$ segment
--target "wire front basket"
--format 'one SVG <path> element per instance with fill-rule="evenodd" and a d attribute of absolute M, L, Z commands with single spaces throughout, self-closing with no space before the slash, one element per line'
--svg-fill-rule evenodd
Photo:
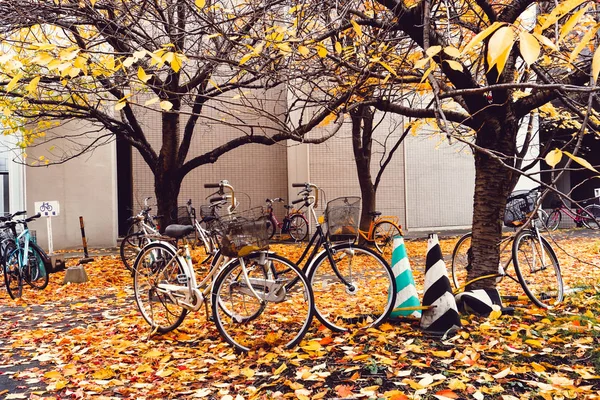
<path fill-rule="evenodd" d="M 225 256 L 230 257 L 242 257 L 252 252 L 262 250 L 268 249 L 268 245 L 267 218 L 265 218 L 263 207 L 258 207 L 233 214 L 220 217 L 216 220 L 211 227 L 217 235 L 219 241 L 221 253 Z"/>
<path fill-rule="evenodd" d="M 535 191 L 520 190 L 512 193 L 507 200 L 504 218 L 504 224 L 508 227 L 516 227 L 521 225 L 526 221 L 528 217 L 535 209 L 537 196 L 537 192 Z M 534 216 L 535 219 L 538 216 Z"/>
<path fill-rule="evenodd" d="M 331 241 L 339 241 L 354 240 L 358 235 L 358 231 L 360 215 L 360 197 L 354 196 L 336 198 L 328 202 L 325 212 L 325 219 L 328 225 L 328 234 Z"/>
<path fill-rule="evenodd" d="M 187 207 L 188 206 L 179 206 L 177 209 L 177 224 L 184 225 L 192 225 L 192 219 Z"/>

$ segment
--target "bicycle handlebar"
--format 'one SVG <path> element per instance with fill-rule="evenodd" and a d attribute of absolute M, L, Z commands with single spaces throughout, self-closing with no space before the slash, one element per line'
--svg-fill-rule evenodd
<path fill-rule="evenodd" d="M 305 201 L 304 197 L 303 199 L 297 199 L 291 202 L 293 204 L 297 204 Z"/>
<path fill-rule="evenodd" d="M 226 196 L 217 196 L 209 199 L 210 204 L 211 203 L 214 203 L 224 201 L 228 200 Z"/>
<path fill-rule="evenodd" d="M 204 187 L 207 188 L 220 188 L 220 184 L 216 183 L 207 183 L 209 184 L 204 184 Z"/>
<path fill-rule="evenodd" d="M 299 196 L 301 193 L 305 197 L 307 197 L 309 193 L 311 193 L 314 188 L 315 192 L 315 199 L 313 205 L 314 208 L 318 208 L 319 190 L 318 186 L 309 182 L 305 182 L 307 183 L 292 183 L 292 187 L 304 187 L 303 191 L 299 192 Z M 293 202 L 292 202 L 292 204 L 297 204 Z M 302 193 L 305 192 L 307 193 Z M 307 199 L 302 199 L 305 200 Z"/>

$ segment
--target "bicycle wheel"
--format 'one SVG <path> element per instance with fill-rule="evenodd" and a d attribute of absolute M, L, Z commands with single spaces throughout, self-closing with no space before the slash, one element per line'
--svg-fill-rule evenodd
<path fill-rule="evenodd" d="M 126 268 L 133 274 L 134 272 L 133 265 L 136 257 L 144 246 L 151 242 L 143 233 L 139 232 L 128 235 L 121 241 L 120 248 L 120 256 L 123 263 Z"/>
<path fill-rule="evenodd" d="M 33 289 L 42 290 L 46 288 L 49 282 L 49 276 L 46 270 L 43 257 L 40 253 L 40 249 L 37 248 L 30 245 L 31 246 L 28 251 L 28 261 L 23 270 L 23 278 Z"/>
<path fill-rule="evenodd" d="M 313 312 L 313 296 L 304 274 L 294 263 L 280 256 L 263 252 L 257 252 L 233 261 L 224 268 L 215 281 L 212 294 L 212 312 L 215 323 L 220 333 L 228 343 L 240 350 L 245 351 L 262 347 L 283 346 L 289 348 L 294 346 L 303 338 L 311 323 Z M 247 279 L 244 273 L 244 266 L 247 273 Z M 288 284 L 295 282 L 293 286 Z"/>
<path fill-rule="evenodd" d="M 308 277 L 315 299 L 316 316 L 325 326 L 334 331 L 346 331 L 364 327 L 375 327 L 382 323 L 389 315 L 394 307 L 396 296 L 396 285 L 393 273 L 387 262 L 376 252 L 368 248 L 348 243 L 343 243 L 331 247 L 334 266 L 330 262 L 326 251 L 321 253 L 310 267 Z M 335 270 L 352 286 L 349 287 L 340 279 Z"/>
<path fill-rule="evenodd" d="M 133 234 L 142 232 L 141 228 L 140 223 L 136 222 L 134 222 L 128 229 L 126 236 L 132 235 Z"/>
<path fill-rule="evenodd" d="M 305 217 L 301 215 L 292 215 L 290 218 L 289 233 L 291 237 L 294 241 L 303 241 L 307 238 L 308 234 L 308 223 Z"/>
<path fill-rule="evenodd" d="M 13 299 L 20 298 L 22 295 L 22 277 L 21 270 L 19 264 L 19 251 L 15 248 L 17 247 L 13 247 L 8 250 L 8 255 L 6 258 L 4 265 L 4 278 L 7 291 L 12 300 Z"/>
<path fill-rule="evenodd" d="M 179 260 L 173 247 L 161 242 L 156 242 L 144 247 L 136 259 L 133 268 L 134 272 L 134 289 L 136 304 L 146 322 L 155 330 L 160 333 L 170 332 L 178 327 L 183 321 L 187 314 L 187 310 L 176 303 L 176 299 L 182 295 L 172 292 L 168 293 L 158 285 L 179 285 L 178 276 L 185 275 L 185 271 Z"/>
<path fill-rule="evenodd" d="M 373 231 L 373 237 L 375 246 L 380 253 L 381 253 L 386 260 L 391 260 L 392 253 L 393 249 L 393 240 L 394 236 L 401 234 L 400 230 L 394 223 L 383 221 L 376 224 Z"/>
<path fill-rule="evenodd" d="M 471 250 L 471 245 L 472 233 L 470 232 L 461 237 L 456 244 L 452 254 L 451 269 L 452 281 L 455 289 L 459 289 L 464 287 L 468 281 L 467 280 L 467 276 L 472 268 L 471 261 L 472 257 Z"/>
<path fill-rule="evenodd" d="M 581 214 L 583 224 L 587 228 L 595 230 L 600 229 L 600 205 L 592 204 L 585 207 L 584 210 L 586 211 Z"/>
<path fill-rule="evenodd" d="M 546 222 L 548 221 L 549 216 L 547 212 L 540 208 L 538 211 L 538 216 L 537 218 L 533 220 L 533 222 L 538 230 L 545 231 L 549 230 L 546 226 Z"/>
<path fill-rule="evenodd" d="M 527 296 L 537 305 L 544 308 L 551 308 L 562 301 L 563 297 L 563 283 L 558 260 L 550 244 L 542 237 L 537 235 L 534 231 L 524 230 L 515 237 L 513 244 L 513 261 L 515 270 L 518 278 Z"/>
<path fill-rule="evenodd" d="M 546 221 L 546 227 L 549 231 L 553 231 L 557 229 L 560 224 L 562 217 L 560 210 L 553 210 L 549 215 L 547 220 Z"/>
<path fill-rule="evenodd" d="M 266 221 L 268 240 L 272 239 L 275 234 L 277 225 L 274 220 L 275 219 L 267 217 L 267 221 Z"/>

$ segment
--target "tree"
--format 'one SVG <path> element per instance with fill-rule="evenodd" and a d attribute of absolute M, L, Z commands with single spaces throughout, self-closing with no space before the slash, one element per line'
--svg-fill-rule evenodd
<path fill-rule="evenodd" d="M 312 75 L 318 74 L 319 49 L 291 41 L 304 20 L 299 15 L 295 26 L 285 23 L 288 7 L 283 1 L 249 2 L 170 0 L 157 2 L 142 0 L 84 0 L 20 1 L 8 0 L 0 3 L 0 36 L 3 52 L 0 58 L 0 92 L 4 112 L 0 120 L 5 133 L 20 136 L 20 147 L 45 146 L 55 155 L 27 162 L 31 165 L 49 165 L 62 162 L 90 151 L 116 137 L 127 142 L 138 151 L 154 175 L 158 212 L 169 219 L 175 215 L 178 194 L 184 177 L 195 168 L 216 161 L 222 154 L 249 143 L 270 145 L 287 139 L 318 142 L 327 139 L 335 130 L 319 138 L 306 139 L 306 134 L 349 98 L 349 91 L 342 91 L 323 100 L 314 99 L 309 103 L 293 102 L 286 107 L 266 106 L 259 95 L 263 91 L 273 90 L 283 82 L 310 82 Z M 190 145 L 202 132 L 201 120 L 211 121 L 210 110 L 217 110 L 227 116 L 223 122 L 241 132 L 238 136 L 224 138 L 223 144 L 202 154 L 190 154 Z M 71 147 L 63 153 L 52 147 L 52 127 L 73 120 L 86 121 L 89 128 L 84 132 L 74 132 L 65 136 Z M 160 126 L 160 138 L 152 137 L 147 125 Z M 305 117 L 298 123 L 290 118 L 299 112 Z"/>

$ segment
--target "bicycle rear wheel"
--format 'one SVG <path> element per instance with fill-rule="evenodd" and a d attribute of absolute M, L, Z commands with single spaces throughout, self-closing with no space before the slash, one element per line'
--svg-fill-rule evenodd
<path fill-rule="evenodd" d="M 30 244 L 27 264 L 23 270 L 23 278 L 33 289 L 42 290 L 46 288 L 49 282 L 49 276 L 45 268 L 43 257 L 40 253 L 41 250 L 35 247 Z"/>
<path fill-rule="evenodd" d="M 560 224 L 562 217 L 560 210 L 555 209 L 557 210 L 554 210 L 550 213 L 546 222 L 546 227 L 549 231 L 553 231 L 557 229 Z"/>
<path fill-rule="evenodd" d="M 395 304 L 396 294 L 396 285 L 393 273 L 387 262 L 376 252 L 368 248 L 347 243 L 343 243 L 331 247 L 334 266 L 330 261 L 326 251 L 322 252 L 311 265 L 308 277 L 314 295 L 316 316 L 325 326 L 334 331 L 346 331 L 366 327 L 376 327 L 388 318 Z M 338 276 L 335 269 L 352 286 L 348 287 Z"/>
<path fill-rule="evenodd" d="M 587 212 L 583 212 L 581 215 L 584 226 L 590 229 L 596 230 L 600 229 L 600 205 L 592 204 L 585 207 L 584 210 Z"/>
<path fill-rule="evenodd" d="M 224 339 L 230 344 L 240 350 L 245 351 L 262 347 L 283 346 L 289 348 L 294 346 L 303 338 L 311 323 L 313 312 L 313 296 L 306 278 L 300 269 L 292 262 L 280 256 L 263 252 L 257 252 L 242 258 L 243 262 L 237 259 L 228 264 L 220 273 L 215 281 L 212 293 L 212 311 L 216 326 Z"/>
<path fill-rule="evenodd" d="M 272 239 L 275 234 L 277 225 L 274 220 L 273 218 L 267 218 L 266 222 L 266 226 L 268 238 L 269 240 Z"/>
<path fill-rule="evenodd" d="M 19 252 L 15 247 L 8 248 L 8 254 L 4 263 L 4 278 L 7 291 L 11 299 L 21 298 L 22 294 L 22 276 L 19 264 Z"/>
<path fill-rule="evenodd" d="M 159 287 L 160 284 L 181 286 L 178 281 L 179 276 L 185 276 L 185 271 L 172 247 L 160 242 L 154 242 L 145 247 L 136 259 L 133 268 L 134 272 L 134 290 L 136 303 L 143 317 L 150 326 L 159 333 L 169 332 L 180 326 L 187 314 L 187 309 L 177 304 L 176 299 L 181 296 L 177 293 L 168 293 Z M 169 294 L 173 295 L 172 299 Z"/>
<path fill-rule="evenodd" d="M 467 283 L 467 276 L 472 268 L 471 259 L 472 261 L 471 245 L 472 233 L 469 232 L 459 239 L 455 246 L 452 254 L 451 269 L 452 281 L 455 289 L 463 288 Z"/>
<path fill-rule="evenodd" d="M 308 232 L 308 223 L 305 217 L 301 215 L 292 215 L 290 218 L 289 234 L 294 241 L 303 241 L 307 238 Z"/>
<path fill-rule="evenodd" d="M 377 249 L 383 256 L 386 261 L 390 261 L 392 256 L 393 246 L 393 237 L 401 234 L 399 229 L 396 225 L 386 221 L 383 221 L 376 224 L 373 231 L 373 237 L 375 245 Z"/>
<path fill-rule="evenodd" d="M 563 300 L 564 291 L 562 278 L 558 260 L 550 244 L 542 237 L 537 235 L 534 231 L 524 230 L 515 237 L 513 244 L 513 260 L 515 271 L 523 289 L 528 297 L 537 305 L 544 308 L 551 308 Z"/>

